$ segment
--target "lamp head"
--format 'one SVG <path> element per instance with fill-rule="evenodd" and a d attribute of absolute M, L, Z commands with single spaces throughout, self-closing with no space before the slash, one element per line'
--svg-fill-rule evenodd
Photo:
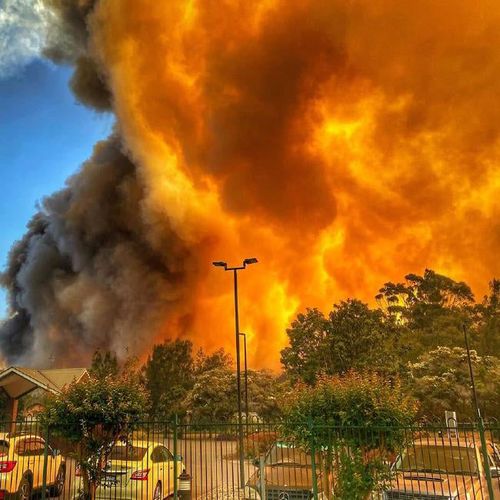
<path fill-rule="evenodd" d="M 257 258 L 248 258 L 244 260 L 243 263 L 245 266 L 248 265 L 258 263 L 258 262 Z"/>
<path fill-rule="evenodd" d="M 223 268 L 227 267 L 227 263 L 222 261 L 214 261 L 216 262 L 212 262 L 213 266 L 220 267 L 225 267 Z"/>

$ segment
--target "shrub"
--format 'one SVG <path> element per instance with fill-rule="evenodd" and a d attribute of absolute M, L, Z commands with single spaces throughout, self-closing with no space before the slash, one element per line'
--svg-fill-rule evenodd
<path fill-rule="evenodd" d="M 405 428 L 413 422 L 417 409 L 415 401 L 404 393 L 398 380 L 387 380 L 377 375 L 362 375 L 351 372 L 347 376 L 321 379 L 315 387 L 301 387 L 291 395 L 284 409 L 283 434 L 291 441 L 305 449 L 320 451 L 324 472 L 323 476 L 328 483 L 324 485 L 325 491 L 331 494 L 333 488 L 329 482 L 334 466 L 336 479 L 335 487 L 347 492 L 351 487 L 352 495 L 348 498 L 361 498 L 387 478 L 376 472 L 387 454 L 392 453 L 403 445 L 406 435 Z M 358 490 L 352 491 L 354 483 Z"/>

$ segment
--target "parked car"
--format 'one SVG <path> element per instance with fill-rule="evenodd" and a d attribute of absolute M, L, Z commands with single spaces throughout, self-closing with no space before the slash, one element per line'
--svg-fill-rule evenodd
<path fill-rule="evenodd" d="M 308 500 L 313 498 L 313 471 L 311 455 L 303 450 L 286 443 L 275 442 L 265 456 L 263 462 L 263 467 L 260 467 L 260 460 L 256 459 L 254 464 L 257 468 L 256 472 L 247 481 L 244 494 L 245 500 Z M 323 498 L 321 493 L 322 489 L 321 475 L 316 471 L 319 498 Z M 265 499 L 261 495 L 261 486 L 263 482 L 265 490 Z M 261 472 L 264 477 L 261 479 Z"/>
<path fill-rule="evenodd" d="M 63 491 L 65 482 L 66 470 L 64 460 L 56 450 L 51 449 L 42 437 L 32 434 L 20 434 L 0 433 L 0 499 L 15 495 L 18 500 L 28 500 L 35 491 L 40 491 L 43 486 L 45 452 L 47 452 L 46 479 L 47 492 L 49 496 L 59 496 Z"/>
<path fill-rule="evenodd" d="M 146 499 L 151 500 L 161 500 L 165 498 L 173 498 L 174 489 L 175 473 L 179 476 L 184 469 L 184 465 L 178 456 L 176 469 L 174 457 L 165 445 L 160 443 L 142 440 L 128 440 L 130 441 L 117 443 L 113 448 L 109 457 L 108 462 L 102 472 L 101 479 L 96 491 L 96 499 L 109 499 L 132 500 Z M 83 490 L 81 476 L 77 473 L 79 478 L 74 487 L 74 498 L 79 498 Z"/>
<path fill-rule="evenodd" d="M 471 498 L 486 499 L 488 495 L 480 449 L 477 441 L 470 439 L 460 439 L 454 438 L 443 442 L 437 442 L 421 439 L 409 446 L 405 453 L 397 459 L 393 467 L 395 477 L 388 490 L 384 492 L 384 500 L 423 499 L 456 499 L 463 500 Z M 488 452 L 492 476 L 498 477 L 500 469 L 500 463 L 496 462 L 493 454 L 498 451 L 493 443 L 488 443 Z"/>

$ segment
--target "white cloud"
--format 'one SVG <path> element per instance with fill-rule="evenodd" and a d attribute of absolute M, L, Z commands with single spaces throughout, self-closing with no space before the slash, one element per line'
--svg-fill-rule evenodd
<path fill-rule="evenodd" d="M 44 46 L 52 14 L 44 4 L 42 0 L 0 0 L 0 79 L 11 76 L 34 59 L 38 57 Z"/>

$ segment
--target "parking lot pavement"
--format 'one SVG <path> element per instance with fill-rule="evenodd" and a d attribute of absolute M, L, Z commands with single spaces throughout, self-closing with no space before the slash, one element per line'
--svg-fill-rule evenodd
<path fill-rule="evenodd" d="M 237 457 L 237 441 L 209 439 L 202 440 L 178 439 L 178 452 L 182 457 L 187 471 L 192 477 L 192 486 L 193 498 L 213 499 L 226 498 L 243 498 L 240 488 L 239 467 L 239 461 Z M 245 460 L 244 466 L 245 472 L 245 480 L 255 473 L 255 468 L 249 460 Z M 169 449 L 173 451 L 173 443 L 170 439 L 165 442 Z M 221 494 L 228 495 L 221 498 Z"/>
<path fill-rule="evenodd" d="M 196 500 L 211 500 L 215 499 L 219 500 L 223 500 L 244 499 L 244 494 L 242 489 L 235 490 L 229 487 L 229 489 L 223 486 L 221 486 L 198 496 Z"/>

